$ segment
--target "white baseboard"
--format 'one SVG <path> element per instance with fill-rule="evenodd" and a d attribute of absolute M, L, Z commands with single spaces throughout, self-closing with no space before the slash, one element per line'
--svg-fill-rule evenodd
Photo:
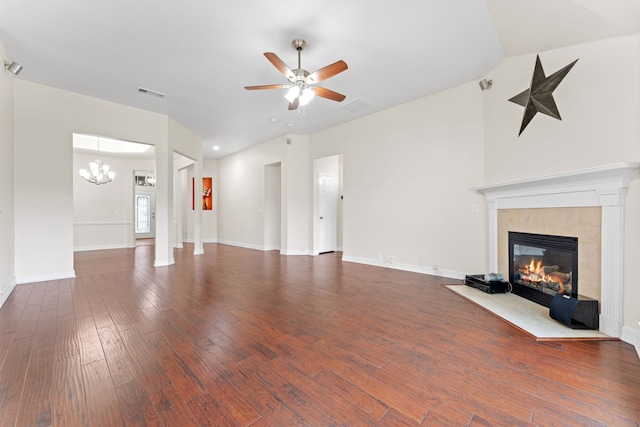
<path fill-rule="evenodd" d="M 51 273 L 39 275 L 21 276 L 17 276 L 15 280 L 17 284 L 34 283 L 55 280 L 71 278 L 75 278 L 76 277 L 74 269 L 72 271 Z"/>
<path fill-rule="evenodd" d="M 303 251 L 305 250 L 300 251 L 282 250 L 280 250 L 280 254 L 290 256 L 312 255 L 313 254 L 309 251 Z"/>
<path fill-rule="evenodd" d="M 97 250 L 115 249 L 132 248 L 136 247 L 135 241 L 134 243 L 124 243 L 114 244 L 98 245 L 82 246 L 74 247 L 74 252 L 90 251 Z"/>
<path fill-rule="evenodd" d="M 16 286 L 17 283 L 15 278 L 15 276 L 7 286 L 8 287 L 4 288 L 0 294 L 0 307 L 2 307 L 4 303 L 5 303 L 8 297 Z"/>
<path fill-rule="evenodd" d="M 163 260 L 155 260 L 153 264 L 154 267 L 162 267 L 171 265 L 175 264 L 175 261 L 173 257 Z"/>
<path fill-rule="evenodd" d="M 205 243 L 218 243 L 218 240 L 216 239 L 203 239 L 202 242 Z M 195 240 L 192 238 L 185 238 L 187 239 L 183 239 L 183 243 L 191 243 L 191 244 L 195 243 Z"/>
<path fill-rule="evenodd" d="M 437 270 L 427 267 L 422 267 L 410 264 L 394 263 L 385 262 L 373 259 L 343 255 L 342 260 L 347 262 L 351 262 L 369 265 L 406 271 L 454 279 L 463 280 L 468 273 L 460 272 L 452 270 L 439 269 Z"/>
<path fill-rule="evenodd" d="M 244 248 L 258 250 L 263 251 L 265 250 L 263 246 L 256 245 L 244 243 L 230 241 L 224 240 L 218 240 L 218 242 L 216 243 L 223 244 L 233 246 L 242 247 Z"/>
<path fill-rule="evenodd" d="M 234 246 L 241 247 L 254 250 L 265 251 L 280 250 L 281 255 L 291 256 L 308 255 L 312 255 L 311 251 L 305 250 L 298 251 L 290 250 L 284 250 L 278 247 L 268 246 L 263 246 L 243 243 L 223 240 L 217 240 L 219 241 L 216 243 Z"/>
<path fill-rule="evenodd" d="M 623 326 L 621 340 L 634 346 L 639 357 L 640 357 L 640 330 L 625 326 Z"/>

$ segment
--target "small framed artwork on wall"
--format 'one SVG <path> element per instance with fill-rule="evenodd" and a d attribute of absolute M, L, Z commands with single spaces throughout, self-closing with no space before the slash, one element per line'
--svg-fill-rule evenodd
<path fill-rule="evenodd" d="M 212 185 L 212 178 L 210 177 L 202 178 L 202 210 L 213 210 Z"/>
<path fill-rule="evenodd" d="M 201 192 L 202 198 L 202 210 L 213 210 L 212 184 L 212 177 L 203 177 L 202 180 Z M 195 202 L 196 198 L 195 195 L 196 193 L 195 178 L 192 178 L 192 210 L 195 210 Z"/>

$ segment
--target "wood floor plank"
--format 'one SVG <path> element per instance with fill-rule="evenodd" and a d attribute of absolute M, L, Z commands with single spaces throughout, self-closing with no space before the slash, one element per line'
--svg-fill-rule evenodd
<path fill-rule="evenodd" d="M 57 311 L 55 308 L 50 310 L 42 311 L 39 314 L 38 321 L 34 335 L 34 349 L 38 349 L 44 347 L 55 346 L 57 339 Z"/>
<path fill-rule="evenodd" d="M 225 376 L 263 416 L 263 422 L 269 421 L 280 420 L 280 425 L 305 425 L 304 419 L 295 413 L 264 384 L 258 377 L 257 372 L 261 363 L 254 358 L 248 358 L 230 367 L 230 371 L 225 372 Z"/>
<path fill-rule="evenodd" d="M 58 316 L 56 322 L 56 333 L 55 356 L 57 358 L 65 358 L 80 355 L 80 344 L 78 338 L 78 325 L 74 313 L 62 316 Z"/>
<path fill-rule="evenodd" d="M 123 421 L 117 397 L 107 364 L 105 360 L 101 359 L 93 362 L 82 365 L 83 381 L 87 405 L 87 411 L 91 426 L 103 426 L 107 427 L 123 424 Z"/>
<path fill-rule="evenodd" d="M 27 305 L 22 313 L 21 319 L 18 327 L 16 330 L 16 336 L 19 338 L 26 337 L 30 337 L 34 335 L 38 325 L 38 319 L 40 314 L 41 308 L 41 304 L 38 303 L 36 304 Z"/>
<path fill-rule="evenodd" d="M 77 340 L 83 366 L 84 365 L 90 364 L 100 360 L 104 360 L 104 354 L 99 336 L 92 318 L 85 318 L 77 320 L 78 325 L 77 330 Z"/>
<path fill-rule="evenodd" d="M 196 397 L 187 403 L 199 422 L 200 426 L 238 426 L 243 425 L 238 422 L 221 404 L 208 393 L 204 393 Z"/>
<path fill-rule="evenodd" d="M 19 409 L 26 376 L 31 349 L 33 337 L 14 338 L 10 343 L 9 347 L 0 368 L 0 426 L 10 426 L 14 425 Z"/>
<path fill-rule="evenodd" d="M 114 386 L 118 386 L 135 380 L 136 376 L 135 371 L 129 356 L 125 349 L 121 339 L 117 330 L 114 326 L 110 326 L 97 330 L 98 334 L 109 369 Z"/>
<path fill-rule="evenodd" d="M 84 387 L 84 381 L 81 362 L 80 355 L 77 353 L 68 357 L 55 358 L 54 362 L 53 385 L 53 418 L 55 426 L 89 426 L 89 418 L 86 406 L 87 402 Z"/>
<path fill-rule="evenodd" d="M 389 410 L 389 407 L 364 391 L 345 380 L 328 371 L 324 371 L 313 377 L 313 380 L 327 391 L 327 393 L 333 393 L 351 404 L 355 407 L 360 408 L 366 413 L 371 415 L 374 419 L 381 420 Z"/>
<path fill-rule="evenodd" d="M 313 402 L 318 402 L 320 406 L 326 413 L 331 415 L 346 425 L 370 425 L 374 424 L 378 421 L 377 417 L 364 410 L 360 407 L 352 405 L 349 401 L 344 399 L 339 395 L 323 387 L 298 368 L 292 363 L 290 358 L 278 358 L 265 365 L 266 368 L 281 378 L 284 387 L 294 386 L 301 390 L 304 390 L 305 395 Z"/>
<path fill-rule="evenodd" d="M 167 374 L 178 391 L 185 401 L 190 401 L 199 396 L 205 393 L 205 387 L 188 365 L 158 331 L 145 336 L 157 360 L 164 368 Z"/>
<path fill-rule="evenodd" d="M 254 374 L 267 386 L 279 401 L 281 401 L 308 425 L 347 425 L 341 421 L 341 418 L 326 410 L 319 401 L 312 399 L 306 392 L 295 385 L 289 383 L 272 370 L 266 364 L 258 367 Z"/>
<path fill-rule="evenodd" d="M 24 309 L 26 308 L 26 302 L 12 302 L 12 297 L 17 290 L 15 288 L 14 290 L 5 303 L 0 311 L 0 336 L 3 335 L 14 334 L 18 330 Z"/>
<path fill-rule="evenodd" d="M 136 380 L 116 386 L 116 392 L 123 417 L 123 426 L 142 426 L 146 427 L 163 426 L 162 421 L 153 407 L 146 392 Z"/>
<path fill-rule="evenodd" d="M 214 399 L 227 411 L 243 425 L 248 425 L 262 416 L 245 396 L 237 392 L 237 390 L 227 377 L 226 364 L 235 364 L 233 360 L 227 357 L 224 351 L 211 342 L 211 346 L 199 347 L 184 344 L 176 349 L 182 359 L 190 366 L 193 373 L 206 388 Z"/>
<path fill-rule="evenodd" d="M 33 350 L 30 355 L 28 368 L 22 395 L 30 397 L 27 399 L 22 398 L 16 425 L 35 426 L 51 426 L 53 423 L 53 392 L 54 348 L 52 345 L 47 347 L 39 347 Z"/>
<path fill-rule="evenodd" d="M 153 354 L 153 350 L 147 341 L 140 336 L 134 328 L 124 331 L 120 333 L 128 353 L 131 357 L 137 373 L 139 382 L 146 392 L 153 407 L 164 422 L 169 425 L 192 426 L 197 424 L 193 415 L 167 375 L 162 366 L 158 363 Z"/>

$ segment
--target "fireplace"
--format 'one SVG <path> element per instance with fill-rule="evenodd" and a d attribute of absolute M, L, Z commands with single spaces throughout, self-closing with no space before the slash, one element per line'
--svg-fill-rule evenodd
<path fill-rule="evenodd" d="M 514 293 L 549 308 L 553 297 L 558 293 L 578 299 L 578 237 L 573 237 L 537 234 L 508 231 L 509 251 L 509 281 L 513 286 Z"/>
<path fill-rule="evenodd" d="M 599 276 L 600 290 L 596 296 L 601 310 L 599 317 L 599 330 L 610 336 L 620 338 L 626 342 L 636 342 L 635 330 L 624 325 L 625 289 L 624 267 L 625 253 L 625 201 L 630 182 L 640 176 L 640 163 L 620 163 L 586 169 L 483 186 L 474 189 L 485 195 L 487 202 L 489 271 L 499 271 L 499 244 L 498 211 L 526 209 L 555 209 L 597 207 L 601 210 L 601 238 L 599 256 L 601 263 Z M 564 234 L 553 230 L 547 234 Z"/>

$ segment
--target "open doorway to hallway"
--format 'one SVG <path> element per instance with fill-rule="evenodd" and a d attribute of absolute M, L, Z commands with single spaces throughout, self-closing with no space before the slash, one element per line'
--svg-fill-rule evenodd
<path fill-rule="evenodd" d="M 134 181 L 136 175 L 142 175 L 142 180 L 146 179 L 147 173 L 136 174 L 135 171 L 155 171 L 155 147 L 152 145 L 110 138 L 105 136 L 73 133 L 72 137 L 73 151 L 73 217 L 74 251 L 80 251 L 104 249 L 131 248 L 136 246 L 135 222 L 134 217 L 136 187 L 143 188 Z M 78 170 L 92 167 L 99 162 L 109 166 L 109 170 L 115 174 L 112 181 L 96 183 L 84 177 Z M 147 204 L 149 214 L 152 215 L 154 203 L 152 199 Z M 148 233 L 145 238 L 154 238 L 156 233 Z"/>
<path fill-rule="evenodd" d="M 265 193 L 264 216 L 264 246 L 265 250 L 281 250 L 282 235 L 282 217 L 281 210 L 282 198 L 281 194 L 282 178 L 281 176 L 282 172 L 281 162 L 270 164 L 265 166 Z"/>

